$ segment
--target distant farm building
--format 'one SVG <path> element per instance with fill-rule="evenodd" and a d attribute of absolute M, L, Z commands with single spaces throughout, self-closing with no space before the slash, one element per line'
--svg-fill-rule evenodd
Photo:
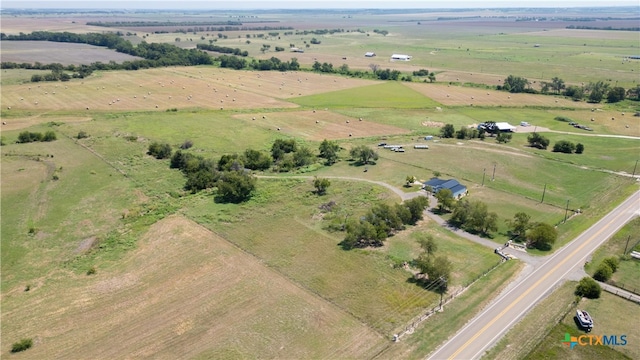
<path fill-rule="evenodd" d="M 401 54 L 392 54 L 391 57 L 391 61 L 409 61 L 412 57 L 413 56 Z"/>
<path fill-rule="evenodd" d="M 429 146 L 427 145 L 414 145 L 414 149 L 429 149 Z"/>
<path fill-rule="evenodd" d="M 510 123 L 504 122 L 498 122 L 497 121 L 496 126 L 500 132 L 511 132 L 515 131 L 516 127 L 509 124 Z"/>
<path fill-rule="evenodd" d="M 304 50 L 299 48 L 293 47 L 289 49 L 291 50 L 289 51 L 299 53 L 304 53 Z"/>
<path fill-rule="evenodd" d="M 481 123 L 477 126 L 478 130 L 484 130 L 490 133 L 503 132 L 511 132 L 515 131 L 516 127 L 509 124 L 510 123 L 504 122 L 498 122 L 496 123 L 490 122 L 488 123 Z"/>
<path fill-rule="evenodd" d="M 450 179 L 446 180 L 437 178 L 433 178 L 423 184 L 425 188 L 429 187 L 434 194 L 438 193 L 441 189 L 449 189 L 455 199 L 459 199 L 467 194 L 467 188 L 454 179 Z"/>
<path fill-rule="evenodd" d="M 375 52 L 366 52 L 365 55 L 365 57 L 374 57 L 376 56 Z"/>

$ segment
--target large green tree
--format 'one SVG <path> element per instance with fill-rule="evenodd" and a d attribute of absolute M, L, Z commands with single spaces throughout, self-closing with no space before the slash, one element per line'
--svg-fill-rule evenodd
<path fill-rule="evenodd" d="M 559 152 L 571 154 L 572 153 L 576 150 L 576 145 L 573 143 L 569 141 L 565 140 L 559 140 L 554 144 L 553 148 L 553 152 Z"/>
<path fill-rule="evenodd" d="M 626 93 L 625 89 L 621 87 L 613 87 L 608 90 L 607 95 L 607 100 L 610 104 L 611 103 L 619 102 L 625 99 Z"/>
<path fill-rule="evenodd" d="M 440 130 L 440 136 L 443 138 L 453 138 L 455 134 L 455 129 L 453 124 L 445 124 Z"/>
<path fill-rule="evenodd" d="M 602 101 L 606 94 L 609 88 L 609 84 L 602 81 L 598 81 L 596 82 L 591 82 L 587 85 L 585 89 L 589 94 L 588 101 L 592 103 L 598 103 Z"/>
<path fill-rule="evenodd" d="M 601 287 L 596 281 L 589 277 L 582 278 L 577 286 L 575 293 L 578 296 L 593 299 L 599 298 L 601 294 Z"/>
<path fill-rule="evenodd" d="M 313 183 L 314 188 L 316 189 L 316 194 L 321 195 L 325 194 L 327 189 L 330 185 L 330 180 L 326 178 L 321 178 L 315 177 Z"/>
<path fill-rule="evenodd" d="M 149 145 L 148 152 L 149 155 L 153 156 L 158 159 L 163 159 L 171 157 L 172 150 L 170 145 L 171 144 L 165 143 L 154 142 Z"/>
<path fill-rule="evenodd" d="M 558 94 L 564 89 L 565 89 L 565 81 L 557 77 L 553 77 L 551 83 L 551 88 L 556 92 L 554 93 Z"/>
<path fill-rule="evenodd" d="M 427 197 L 419 196 L 412 199 L 403 202 L 402 206 L 408 208 L 410 215 L 409 221 L 404 223 L 412 225 L 423 219 L 423 215 L 424 211 L 429 205 L 429 201 Z"/>
<path fill-rule="evenodd" d="M 423 283 L 429 288 L 444 292 L 446 291 L 450 279 L 453 266 L 450 260 L 445 256 L 427 256 L 426 253 L 422 253 L 415 261 L 422 274 L 428 275 L 428 277 L 424 277 L 421 281 Z"/>
<path fill-rule="evenodd" d="M 529 229 L 531 225 L 530 222 L 531 216 L 523 212 L 519 212 L 514 215 L 514 219 L 507 222 L 510 227 L 510 235 L 516 239 L 523 239 L 527 230 Z"/>
<path fill-rule="evenodd" d="M 282 159 L 285 154 L 295 152 L 297 149 L 297 144 L 295 139 L 291 139 L 287 140 L 283 139 L 276 139 L 273 144 L 271 149 L 271 153 L 273 160 L 277 162 Z"/>
<path fill-rule="evenodd" d="M 452 193 L 450 189 L 440 189 L 435 195 L 436 198 L 438 202 L 438 207 L 440 211 L 450 211 L 455 203 L 455 200 Z"/>
<path fill-rule="evenodd" d="M 243 155 L 244 165 L 247 169 L 256 170 L 265 170 L 269 169 L 272 164 L 272 158 L 266 152 L 250 149 L 246 149 Z"/>
<path fill-rule="evenodd" d="M 546 223 L 536 223 L 526 234 L 527 243 L 528 247 L 534 247 L 540 250 L 550 250 L 555 242 L 557 238 L 557 230 L 553 226 Z"/>
<path fill-rule="evenodd" d="M 225 172 L 217 183 L 219 199 L 222 202 L 240 203 L 247 200 L 251 197 L 256 186 L 256 178 L 249 174 L 241 170 L 242 171 L 233 171 Z"/>
<path fill-rule="evenodd" d="M 314 159 L 314 155 L 309 148 L 305 146 L 300 146 L 293 154 L 293 160 L 296 167 L 301 167 L 309 165 L 313 163 Z"/>
<path fill-rule="evenodd" d="M 545 137 L 541 135 L 536 132 L 534 132 L 527 137 L 527 140 L 530 146 L 533 147 L 540 149 L 544 149 L 543 150 L 547 148 L 549 144 L 549 140 Z"/>
<path fill-rule="evenodd" d="M 526 78 L 510 75 L 504 80 L 502 88 L 507 91 L 514 93 L 518 93 L 525 92 L 529 88 L 530 82 Z"/>
<path fill-rule="evenodd" d="M 368 164 L 372 161 L 378 160 L 378 154 L 374 150 L 369 147 L 365 145 L 360 145 L 355 147 L 350 150 L 350 156 L 360 164 Z"/>
<path fill-rule="evenodd" d="M 337 161 L 340 148 L 339 144 L 335 141 L 331 141 L 324 139 L 319 147 L 319 156 L 325 159 L 327 165 L 333 165 Z"/>
<path fill-rule="evenodd" d="M 427 256 L 431 256 L 434 255 L 438 248 L 433 236 L 430 234 L 422 233 L 418 233 L 417 238 L 418 243 L 419 243 L 421 248 Z"/>

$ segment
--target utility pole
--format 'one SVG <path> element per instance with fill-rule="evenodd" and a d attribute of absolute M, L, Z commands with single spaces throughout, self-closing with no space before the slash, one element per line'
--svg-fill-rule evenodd
<path fill-rule="evenodd" d="M 626 255 L 627 251 L 627 249 L 631 235 L 629 235 L 626 243 L 625 248 L 623 255 Z"/>
<path fill-rule="evenodd" d="M 564 222 L 562 223 L 566 223 L 568 211 L 569 200 L 568 198 L 566 206 L 565 215 Z"/>
<path fill-rule="evenodd" d="M 635 177 L 636 170 L 638 162 L 638 161 L 637 159 L 634 167 L 632 178 L 633 177 Z"/>
<path fill-rule="evenodd" d="M 443 295 L 445 291 L 445 290 L 441 288 L 440 291 L 441 298 L 440 299 L 440 310 L 442 310 L 443 299 Z M 444 282 L 445 286 L 447 282 L 442 276 L 438 279 L 440 282 Z M 442 287 L 442 284 L 441 285 Z"/>
<path fill-rule="evenodd" d="M 546 191 L 546 184 L 545 182 L 542 196 L 541 203 L 543 203 Z"/>
<path fill-rule="evenodd" d="M 484 186 L 485 177 L 486 173 L 486 168 L 484 168 L 483 171 L 483 173 L 482 186 Z"/>
<path fill-rule="evenodd" d="M 495 179 L 496 164 L 494 162 L 494 165 L 492 179 L 491 181 L 494 181 Z"/>

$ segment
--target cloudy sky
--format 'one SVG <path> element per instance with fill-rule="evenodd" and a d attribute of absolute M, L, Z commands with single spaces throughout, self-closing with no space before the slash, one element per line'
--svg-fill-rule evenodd
<path fill-rule="evenodd" d="M 321 1 L 317 0 L 297 0 L 293 1 L 273 0 L 232 0 L 222 1 L 218 0 L 200 1 L 195 0 L 179 1 L 135 0 L 85 1 L 44 0 L 34 1 L 24 0 L 22 1 L 6 0 L 0 5 L 4 8 L 100 8 L 123 9 L 138 9 L 142 8 L 155 9 L 260 9 L 287 8 L 475 8 L 518 7 L 586 7 L 609 6 L 640 6 L 638 0 L 512 0 L 451 0 L 447 1 L 421 0 L 399 0 L 395 1 L 371 0 L 348 0 L 344 1 L 332 0 Z"/>

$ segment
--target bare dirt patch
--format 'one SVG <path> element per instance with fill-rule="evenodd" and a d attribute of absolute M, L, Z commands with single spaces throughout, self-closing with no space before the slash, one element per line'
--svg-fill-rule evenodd
<path fill-rule="evenodd" d="M 89 251 L 95 244 L 97 238 L 94 236 L 84 239 L 79 243 L 77 249 L 76 247 L 75 253 L 85 253 Z"/>
<path fill-rule="evenodd" d="M 235 118 L 242 119 L 256 125 L 287 134 L 298 137 L 302 137 L 310 140 L 321 141 L 324 139 L 342 139 L 352 137 L 362 137 L 377 136 L 393 134 L 404 134 L 409 132 L 408 130 L 392 126 L 350 117 L 328 111 L 312 110 L 307 111 L 293 111 L 264 114 L 254 113 L 250 114 L 234 115 Z"/>
<path fill-rule="evenodd" d="M 488 89 L 484 89 L 436 84 L 405 83 L 405 85 L 436 101 L 445 105 L 456 106 L 464 105 L 471 106 L 522 106 L 526 105 L 535 106 L 556 107 L 589 108 L 591 105 L 583 102 L 575 102 L 571 100 L 552 96 L 520 93 L 514 94 L 506 92 Z"/>
<path fill-rule="evenodd" d="M 95 62 L 109 63 L 111 60 L 120 63 L 126 61 L 141 60 L 142 58 L 118 52 L 107 48 L 85 44 L 53 42 L 49 41 L 3 41 L 2 46 L 2 52 L 0 57 L 2 62 L 31 63 L 39 62 L 44 64 L 59 63 L 63 65 L 74 65 L 89 64 Z"/>
<path fill-rule="evenodd" d="M 41 343 L 29 351 L 34 358 L 136 358 L 144 357 L 185 358 L 230 354 L 235 358 L 370 358 L 388 342 L 348 314 L 292 282 L 196 223 L 182 217 L 174 216 L 155 223 L 140 241 L 139 248 L 121 261 L 117 269 L 100 269 L 92 276 L 83 275 L 61 284 L 51 284 L 47 289 L 20 299 L 13 299 L 10 312 L 3 309 L 3 322 L 20 325 L 3 328 L 3 336 L 18 338 L 24 334 L 41 337 Z"/>
<path fill-rule="evenodd" d="M 444 123 L 440 122 L 429 121 L 426 121 L 422 122 L 422 125 L 428 127 L 433 127 L 440 128 L 445 125 Z"/>

